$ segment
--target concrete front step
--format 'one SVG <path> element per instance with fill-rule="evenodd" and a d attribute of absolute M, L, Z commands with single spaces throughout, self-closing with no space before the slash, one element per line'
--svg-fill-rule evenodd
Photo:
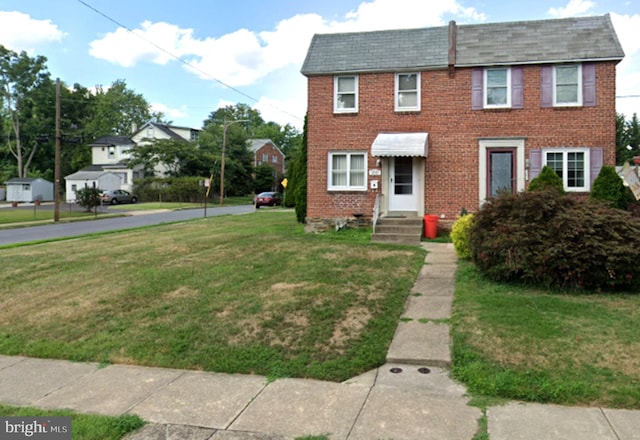
<path fill-rule="evenodd" d="M 377 242 L 382 242 L 403 244 L 418 245 L 421 241 L 423 228 L 421 219 L 414 215 L 414 216 L 383 217 L 378 219 L 375 230 L 375 232 L 372 236 L 372 241 Z"/>
<path fill-rule="evenodd" d="M 421 241 L 421 234 L 398 234 L 394 233 L 386 234 L 376 233 L 371 236 L 371 242 L 392 243 L 398 244 L 415 245 L 419 245 Z"/>

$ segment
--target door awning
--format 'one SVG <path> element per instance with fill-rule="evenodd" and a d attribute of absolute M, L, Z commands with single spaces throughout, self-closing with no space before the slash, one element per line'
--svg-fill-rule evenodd
<path fill-rule="evenodd" d="M 419 132 L 415 133 L 379 133 L 373 143 L 371 149 L 371 155 L 379 157 L 387 157 L 410 156 L 426 157 L 428 152 L 428 133 L 424 132 Z"/>

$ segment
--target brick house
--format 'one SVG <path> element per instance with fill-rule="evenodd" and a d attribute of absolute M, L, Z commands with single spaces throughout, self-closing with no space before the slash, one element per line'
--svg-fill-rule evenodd
<path fill-rule="evenodd" d="M 308 182 L 307 223 L 330 224 L 339 218 L 354 218 L 355 213 L 375 222 L 380 217 L 437 215 L 442 223 L 452 223 L 463 208 L 472 212 L 499 190 L 523 191 L 544 165 L 552 166 L 563 179 L 567 192 L 587 193 L 602 164 L 615 164 L 615 92 L 616 66 L 624 55 L 608 15 L 591 17 L 469 25 L 455 25 L 418 29 L 314 35 L 301 71 L 308 78 Z"/>
<path fill-rule="evenodd" d="M 250 139 L 248 142 L 249 148 L 253 154 L 254 158 L 254 166 L 258 166 L 264 164 L 268 165 L 276 171 L 278 175 L 283 175 L 285 172 L 285 155 L 274 143 L 271 139 Z"/>

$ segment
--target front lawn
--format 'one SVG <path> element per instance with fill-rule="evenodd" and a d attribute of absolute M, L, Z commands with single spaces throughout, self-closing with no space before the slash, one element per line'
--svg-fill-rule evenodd
<path fill-rule="evenodd" d="M 0 354 L 15 355 L 239 373 L 255 373 L 272 377 L 287 376 L 305 377 L 341 381 L 382 364 L 407 296 L 425 259 L 422 248 L 371 244 L 369 230 L 352 230 L 316 235 L 304 233 L 293 212 L 280 210 L 260 211 L 251 214 L 208 218 L 195 221 L 2 250 L 0 280 Z"/>
<path fill-rule="evenodd" d="M 453 375 L 464 382 L 471 393 L 511 399 L 577 405 L 640 409 L 640 292 L 626 294 L 576 293 L 544 290 L 517 285 L 489 282 L 480 275 L 470 262 L 459 262 L 453 317 L 454 361 Z"/>
<path fill-rule="evenodd" d="M 44 410 L 33 408 L 14 407 L 5 405 L 0 405 L 0 416 L 30 417 L 72 417 L 72 436 L 74 440 L 117 440 L 121 438 L 126 434 L 142 427 L 144 423 L 138 416 L 132 415 L 125 415 L 114 417 L 86 414 L 80 414 L 65 410 Z"/>
<path fill-rule="evenodd" d="M 48 208 L 38 207 L 26 209 L 24 208 L 18 208 L 4 207 L 0 209 L 0 225 L 35 222 L 53 222 L 54 210 Z M 89 213 L 62 209 L 60 211 L 60 219 L 64 220 L 81 218 L 84 217 L 92 218 L 94 215 L 93 211 Z"/>

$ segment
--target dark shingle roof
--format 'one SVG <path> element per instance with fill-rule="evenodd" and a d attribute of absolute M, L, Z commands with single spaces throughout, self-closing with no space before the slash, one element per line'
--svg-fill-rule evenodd
<path fill-rule="evenodd" d="M 457 25 L 456 66 L 475 66 L 502 64 L 517 64 L 595 60 L 621 60 L 624 55 L 608 14 L 603 16 L 469 25 Z M 445 68 L 448 63 L 448 26 L 430 28 L 314 35 L 301 71 L 304 75 L 433 69 Z"/>
<path fill-rule="evenodd" d="M 104 136 L 99 138 L 98 138 L 93 142 L 88 145 L 93 146 L 100 146 L 105 145 L 103 146 L 116 145 L 129 145 L 134 144 L 130 137 L 124 136 Z"/>
<path fill-rule="evenodd" d="M 334 34 L 319 34 L 314 36 L 302 68 L 302 73 L 306 75 L 347 72 L 379 71 L 421 67 L 426 68 L 443 67 L 447 65 L 448 38 L 447 27 L 430 28 Z"/>
<path fill-rule="evenodd" d="M 601 16 L 503 23 L 487 25 L 466 25 L 458 27 L 457 65 L 525 64 L 530 63 L 599 60 L 621 60 L 624 54 L 613 28 L 609 15 Z"/>

